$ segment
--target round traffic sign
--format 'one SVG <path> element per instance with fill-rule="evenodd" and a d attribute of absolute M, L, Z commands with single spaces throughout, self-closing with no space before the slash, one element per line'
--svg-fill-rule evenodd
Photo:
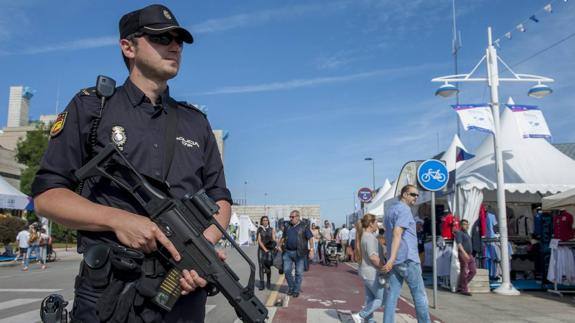
<path fill-rule="evenodd" d="M 364 187 L 358 190 L 358 197 L 362 202 L 367 203 L 371 201 L 373 197 L 373 193 L 371 189 Z"/>
<path fill-rule="evenodd" d="M 438 160 L 430 159 L 423 162 L 419 167 L 417 172 L 417 176 L 420 186 L 426 190 L 431 191 L 438 191 L 444 188 L 448 182 L 449 176 L 448 170 L 443 162 Z"/>

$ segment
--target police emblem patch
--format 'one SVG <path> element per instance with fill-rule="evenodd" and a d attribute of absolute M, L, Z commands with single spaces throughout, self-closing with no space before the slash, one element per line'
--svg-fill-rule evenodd
<path fill-rule="evenodd" d="M 163 10 L 163 14 L 165 17 L 166 18 L 169 20 L 173 19 L 172 18 L 170 14 L 167 10 Z"/>
<path fill-rule="evenodd" d="M 50 132 L 50 137 L 53 138 L 55 137 L 63 130 L 65 123 L 67 115 L 67 112 L 63 112 L 59 114 L 58 115 L 56 119 L 56 120 L 52 126 Z"/>
<path fill-rule="evenodd" d="M 123 146 L 126 142 L 127 137 L 124 128 L 120 126 L 113 126 L 112 129 L 111 139 L 114 144 L 121 150 L 123 150 Z"/>

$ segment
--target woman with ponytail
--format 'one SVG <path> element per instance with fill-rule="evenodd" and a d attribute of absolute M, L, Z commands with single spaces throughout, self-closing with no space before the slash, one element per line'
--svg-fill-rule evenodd
<path fill-rule="evenodd" d="M 372 214 L 367 213 L 356 225 L 356 259 L 360 266 L 358 271 L 364 282 L 365 292 L 365 300 L 364 305 L 361 311 L 351 315 L 355 323 L 364 322 L 375 322 L 373 314 L 383 304 L 384 296 L 384 287 L 378 278 L 378 272 L 383 268 L 384 262 L 379 259 L 382 253 L 382 249 L 377 239 L 378 227 L 377 218 Z"/>

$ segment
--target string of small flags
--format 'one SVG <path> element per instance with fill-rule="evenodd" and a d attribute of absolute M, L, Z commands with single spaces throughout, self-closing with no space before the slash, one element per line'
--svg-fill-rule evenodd
<path fill-rule="evenodd" d="M 511 30 L 505 33 L 496 39 L 493 43 L 496 47 L 501 48 L 501 40 L 511 40 L 515 32 L 523 33 L 527 31 L 527 27 L 532 24 L 536 24 L 540 22 L 541 17 L 545 17 L 553 13 L 554 9 L 558 8 L 557 2 L 565 4 L 570 0 L 553 0 L 540 9 L 536 12 L 518 24 Z"/>

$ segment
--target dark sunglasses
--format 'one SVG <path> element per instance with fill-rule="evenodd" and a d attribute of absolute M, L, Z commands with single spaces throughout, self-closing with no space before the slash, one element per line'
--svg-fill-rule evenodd
<path fill-rule="evenodd" d="M 290 220 L 292 218 L 294 218 L 299 216 L 289 216 Z"/>
<path fill-rule="evenodd" d="M 149 34 L 145 34 L 148 36 L 148 40 L 153 43 L 165 46 L 169 45 L 174 40 L 175 40 L 177 44 L 181 46 L 182 45 L 184 41 L 182 37 L 178 35 L 172 35 L 171 33 L 167 32 L 168 33 L 164 33 L 155 35 Z"/>
<path fill-rule="evenodd" d="M 408 194 L 412 197 L 419 197 L 419 194 L 417 193 L 410 193 Z"/>

